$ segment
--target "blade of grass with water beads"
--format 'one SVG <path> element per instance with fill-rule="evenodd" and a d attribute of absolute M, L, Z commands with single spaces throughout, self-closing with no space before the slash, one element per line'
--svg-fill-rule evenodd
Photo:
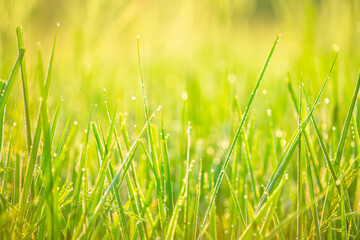
<path fill-rule="evenodd" d="M 311 116 L 319 102 L 321 96 L 330 77 L 329 77 L 332 70 L 335 62 L 337 58 L 337 54 L 336 54 L 331 66 L 329 73 L 311 109 L 309 113 L 301 125 L 300 131 L 298 128 L 297 130 L 293 136 L 293 138 L 287 148 L 280 163 L 277 168 L 277 170 L 273 173 L 270 181 L 266 189 L 266 190 L 270 195 L 275 187 L 279 184 L 280 180 L 284 174 L 290 161 L 292 155 L 298 143 L 300 133 L 303 132 Z M 258 211 L 266 201 L 267 197 L 266 194 L 264 194 L 258 206 L 256 211 Z"/>

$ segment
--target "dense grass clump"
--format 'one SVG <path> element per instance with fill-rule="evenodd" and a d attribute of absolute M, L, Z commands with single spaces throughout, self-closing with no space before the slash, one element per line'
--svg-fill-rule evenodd
<path fill-rule="evenodd" d="M 280 35 L 276 38 L 252 91 L 247 93 L 247 103 L 243 107 L 235 93 L 228 107 L 231 114 L 228 135 L 204 141 L 196 138 L 196 127 L 184 116 L 181 121 L 181 133 L 176 140 L 168 133 L 165 118 L 167 111 L 159 107 L 152 113 L 147 96 L 147 80 L 142 74 L 140 42 L 138 37 L 138 59 L 140 82 L 135 84 L 141 89 L 142 109 L 136 114 L 131 108 L 119 109 L 118 104 L 109 100 L 104 89 L 104 105 L 91 107 L 91 112 L 82 112 L 88 120 L 84 127 L 69 117 L 65 122 L 60 122 L 62 98 L 56 107 L 48 107 L 49 94 L 56 51 L 56 32 L 50 55 L 48 66 L 45 71 L 40 48 L 38 52 L 36 68 L 31 70 L 38 84 L 39 102 L 30 102 L 24 47 L 21 28 L 17 28 L 18 54 L 7 81 L 1 81 L 0 114 L 1 179 L 0 198 L 0 239 L 158 239 L 260 239 L 265 238 L 288 239 L 302 238 L 319 239 L 360 239 L 359 186 L 360 151 L 358 94 L 360 87 L 360 75 L 356 80 L 352 96 L 345 96 L 351 102 L 342 106 L 347 109 L 347 114 L 343 116 L 337 113 L 338 102 L 334 102 L 334 108 L 325 114 L 334 114 L 333 125 L 325 126 L 319 123 L 318 111 L 323 101 L 328 105 L 330 99 L 322 97 L 330 81 L 337 81 L 338 51 L 335 52 L 321 86 L 314 98 L 308 95 L 309 87 L 300 80 L 298 91 L 289 75 L 287 79 L 287 91 L 282 98 L 292 103 L 295 116 L 292 132 L 285 140 L 281 131 L 274 128 L 274 122 L 271 108 L 265 110 L 267 129 L 257 127 L 255 118 L 249 118 L 258 108 L 254 107 L 262 82 L 266 80 L 266 71 L 279 41 Z M 21 85 L 23 100 L 23 125 L 8 124 L 17 120 L 7 114 L 9 98 L 14 94 L 14 84 Z M 22 128 L 26 137 L 13 137 L 14 128 Z M 261 91 L 263 95 L 278 94 L 275 89 Z M 134 119 L 143 124 L 131 126 Z M 181 108 L 187 112 L 186 101 Z"/>

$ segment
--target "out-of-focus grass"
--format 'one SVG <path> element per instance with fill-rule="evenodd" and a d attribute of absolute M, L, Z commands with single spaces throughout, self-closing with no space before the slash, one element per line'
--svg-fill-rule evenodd
<path fill-rule="evenodd" d="M 311 1 L 274 1 L 270 2 L 262 1 L 132 1 L 111 1 L 107 2 L 93 1 L 74 2 L 70 1 L 53 2 L 43 1 L 2 1 L 1 6 L 0 53 L 2 65 L 0 77 L 6 80 L 16 48 L 16 36 L 13 32 L 17 25 L 21 25 L 25 29 L 24 40 L 30 65 L 29 70 L 34 67 L 32 59 L 36 58 L 36 45 L 39 41 L 46 57 L 48 55 L 56 22 L 61 22 L 56 61 L 58 67 L 54 69 L 54 84 L 49 92 L 56 98 L 63 96 L 65 109 L 72 112 L 78 120 L 87 121 L 80 112 L 91 104 L 102 102 L 102 89 L 106 88 L 113 99 L 119 99 L 124 108 L 132 95 L 140 96 L 137 84 L 136 35 L 140 35 L 143 40 L 143 54 L 144 76 L 149 82 L 149 98 L 152 104 L 161 102 L 163 106 L 170 109 L 179 104 L 183 92 L 187 92 L 190 104 L 189 112 L 193 124 L 203 124 L 205 120 L 198 104 L 212 104 L 222 102 L 224 106 L 216 105 L 205 110 L 214 117 L 220 114 L 223 118 L 212 118 L 216 124 L 224 121 L 231 99 L 229 94 L 237 92 L 241 103 L 245 102 L 243 95 L 249 91 L 258 74 L 270 42 L 277 33 L 281 32 L 283 39 L 274 60 L 274 65 L 268 74 L 270 81 L 266 81 L 263 87 L 270 93 L 272 86 L 284 90 L 284 76 L 288 70 L 296 79 L 302 71 L 305 83 L 311 81 L 314 88 L 319 86 L 319 79 L 326 72 L 327 65 L 325 59 L 331 58 L 332 46 L 335 42 L 341 49 L 340 75 L 341 79 L 349 77 L 355 79 L 357 68 L 353 63 L 359 60 L 359 26 L 360 18 L 357 13 L 360 4 L 355 1 L 347 1 L 340 3 L 333 1 L 322 1 L 318 3 Z M 268 94 L 270 105 L 283 104 L 278 94 Z M 340 81 L 340 101 L 346 92 L 344 81 Z M 32 84 L 29 91 L 34 96 L 37 85 Z M 179 113 L 172 115 L 170 119 L 174 119 Z M 173 100 L 160 102 L 163 98 Z M 29 79 L 35 79 L 30 72 Z"/>
<path fill-rule="evenodd" d="M 249 1 L 147 1 L 0 1 L 0 79 L 8 80 L 21 47 L 26 49 L 23 60 L 27 70 L 25 80 L 28 85 L 28 102 L 24 109 L 23 88 L 19 75 L 11 91 L 5 91 L 0 106 L 6 103 L 1 153 L 2 196 L 13 204 L 12 213 L 19 211 L 26 224 L 36 223 L 34 234 L 27 227 L 11 226 L 13 236 L 17 231 L 39 237 L 46 232 L 48 236 L 83 237 L 89 233 L 102 234 L 102 224 L 112 228 L 108 237 L 139 237 L 180 237 L 199 236 L 215 238 L 249 236 L 255 234 L 295 237 L 298 216 L 304 234 L 334 236 L 330 228 L 350 230 L 346 236 L 353 236 L 354 223 L 359 227 L 357 215 L 358 190 L 357 161 L 349 167 L 348 161 L 359 154 L 357 125 L 349 119 L 359 122 L 360 112 L 357 106 L 347 115 L 360 64 L 360 3 L 354 0 L 336 1 L 253 0 Z M 237 129 L 257 80 L 272 41 L 279 32 L 282 36 L 281 43 L 277 46 L 244 125 Z M 291 143 L 294 130 L 298 128 L 299 104 L 296 99 L 303 99 L 302 119 L 313 120 L 301 134 L 302 150 L 297 159 L 283 157 L 283 151 L 292 153 L 295 149 L 285 145 Z M 319 105 L 311 117 L 304 106 L 313 104 L 328 73 L 334 54 L 340 49 L 339 56 L 333 67 Z M 28 209 L 21 195 L 24 188 L 33 198 L 59 186 L 60 193 L 45 194 L 46 198 Z M 140 85 L 136 35 L 141 37 L 141 59 L 145 93 Z M 52 48 L 54 32 L 59 31 L 50 75 L 46 68 Z M 297 88 L 289 94 L 288 84 L 297 86 L 304 81 L 304 99 L 298 96 Z M 23 46 L 17 44 L 16 26 L 23 27 Z M 272 174 L 278 169 L 290 180 L 286 182 Z M 150 115 L 160 106 L 163 121 Z M 340 139 L 345 148 L 342 156 L 336 156 Z M 59 223 L 61 233 L 43 223 Z M 271 195 L 266 198 L 264 190 L 269 180 L 276 185 L 266 189 Z M 40 82 L 52 77 L 47 99 L 47 86 Z M 344 129 L 350 134 L 340 137 L 346 115 L 348 119 Z M 333 210 L 332 195 L 342 208 Z M 146 94 L 148 116 L 144 114 L 143 98 Z M 74 194 L 67 192 L 68 183 L 73 183 Z M 202 161 L 202 177 L 198 179 L 200 157 Z M 281 221 L 290 221 L 280 231 L 278 227 Z M 277 167 L 283 159 L 290 167 Z M 110 212 L 117 216 L 98 219 Z M 66 207 L 56 208 L 58 199 Z M 233 140 L 234 152 L 227 155 Z M 220 187 L 224 174 L 228 182 Z M 140 131 L 144 125 L 147 133 L 141 136 Z M 32 149 L 38 140 L 39 152 Z M 39 59 L 39 51 L 43 57 L 44 67 Z M 189 208 L 196 206 L 197 211 L 193 214 Z M 233 139 L 237 131 L 240 135 L 239 140 Z M 78 129 L 89 129 L 85 135 Z M 30 116 L 27 122 L 24 117 L 24 112 Z M 337 221 L 334 212 L 343 218 Z M 244 222 L 238 218 L 243 211 Z M 95 190 L 87 196 L 84 191 Z M 84 169 L 80 178 L 75 176 Z M 330 179 L 342 181 L 340 185 Z M 306 213 L 301 217 L 296 211 Z M 295 110 L 292 101 L 298 105 Z M 83 146 L 89 146 L 85 153 Z"/>

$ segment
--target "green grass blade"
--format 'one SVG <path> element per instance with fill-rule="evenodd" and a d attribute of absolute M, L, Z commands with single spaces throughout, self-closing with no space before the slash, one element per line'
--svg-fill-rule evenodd
<path fill-rule="evenodd" d="M 19 52 L 19 53 L 13 68 L 11 72 L 8 80 L 4 90 L 3 89 L 2 95 L 0 99 L 0 111 L 1 113 L 4 109 L 8 99 L 13 86 L 15 82 L 16 77 L 19 70 L 21 61 L 24 55 L 25 51 L 26 50 L 22 49 Z"/>
<path fill-rule="evenodd" d="M 356 103 L 360 88 L 360 72 L 359 72 L 355 88 L 351 102 L 345 121 L 341 134 L 340 140 L 338 146 L 334 162 L 334 170 L 335 174 L 339 172 L 340 163 L 344 149 L 345 145 L 346 138 L 348 133 L 354 109 Z M 331 202 L 333 197 L 333 188 L 327 188 L 329 189 L 326 196 L 322 219 L 324 220 L 328 217 L 330 205 Z M 329 180 L 328 185 L 330 184 L 334 182 L 330 181 Z"/>
<path fill-rule="evenodd" d="M 56 43 L 57 37 L 58 29 L 60 25 L 59 22 L 57 25 L 57 29 L 56 29 L 54 38 L 53 43 L 51 54 L 50 53 L 50 58 L 46 75 L 44 85 L 44 94 L 42 94 L 43 99 L 45 100 L 47 99 L 50 86 L 52 73 L 54 56 Z"/>
<path fill-rule="evenodd" d="M 51 144 L 50 129 L 48 119 L 47 109 L 47 105 L 44 100 L 41 104 L 41 119 L 44 145 L 43 150 L 43 161 L 44 165 L 45 181 L 44 185 L 45 189 L 51 192 L 48 198 L 47 203 L 48 207 L 47 218 L 48 216 L 47 222 L 49 237 L 55 239 L 59 239 L 59 234 L 57 226 L 58 226 L 57 211 L 58 211 L 57 204 L 56 194 L 53 190 L 55 187 L 52 171 L 51 150 Z"/>
<path fill-rule="evenodd" d="M 255 203 L 259 200 L 258 199 L 256 187 L 257 186 L 253 171 L 252 164 L 252 158 L 249 141 L 248 141 L 245 130 L 245 127 L 241 129 L 242 140 L 245 146 L 246 160 L 247 168 L 249 169 L 250 179 L 251 186 L 254 197 Z M 242 117 L 240 106 L 238 99 L 237 97 L 235 100 L 236 107 L 238 112 L 238 115 L 241 122 L 241 115 Z"/>
<path fill-rule="evenodd" d="M 101 146 L 98 145 L 101 143 L 96 140 L 95 140 L 98 152 L 97 156 L 98 156 L 100 164 L 100 168 L 96 177 L 96 178 L 90 197 L 90 205 L 89 203 L 90 208 L 90 212 L 93 212 L 97 204 L 101 197 L 102 192 L 102 188 L 105 178 L 106 171 L 108 166 L 108 162 L 111 156 L 111 152 L 107 152 L 106 150 L 101 154 L 99 150 L 100 148 L 101 150 Z M 92 124 L 94 135 L 98 135 L 98 130 L 95 124 L 95 123 Z"/>
<path fill-rule="evenodd" d="M 16 154 L 15 163 L 15 168 L 14 185 L 14 196 L 13 203 L 14 205 L 18 203 L 19 202 L 19 198 L 21 191 L 20 192 L 21 186 L 21 178 L 20 174 L 22 165 L 21 167 L 20 157 L 19 154 Z"/>
<path fill-rule="evenodd" d="M 22 221 L 24 210 L 28 196 L 30 188 L 30 185 L 32 181 L 32 177 L 34 172 L 38 151 L 40 141 L 41 131 L 41 110 L 41 105 L 40 107 L 37 119 L 37 123 L 35 128 L 35 132 L 33 136 L 33 143 L 30 155 L 28 158 L 28 162 L 26 170 L 25 178 L 21 195 L 20 200 L 19 212 L 18 217 L 19 220 Z"/>
<path fill-rule="evenodd" d="M 168 211 L 169 214 L 167 215 L 171 214 L 173 210 L 173 194 L 171 181 L 170 170 L 170 165 L 168 155 L 167 143 L 166 140 L 161 140 L 162 154 L 164 161 L 164 170 L 165 178 L 164 176 L 165 185 L 164 189 L 165 189 L 164 193 L 166 198 L 166 203 Z"/>
<path fill-rule="evenodd" d="M 60 110 L 63 100 L 64 99 L 61 99 L 58 104 L 56 109 L 54 117 L 52 122 L 50 136 L 51 134 L 51 142 L 53 142 L 55 134 L 58 121 L 58 117 L 59 117 Z"/>
<path fill-rule="evenodd" d="M 344 149 L 346 140 L 347 134 L 349 130 L 351 120 L 354 110 L 357 99 L 359 94 L 360 86 L 360 72 L 359 72 L 356 84 L 351 102 L 345 121 L 341 134 L 341 135 L 334 162 L 336 172 L 338 170 Z"/>
<path fill-rule="evenodd" d="M 20 225 L 22 225 L 24 209 L 26 205 L 26 201 L 27 201 L 30 188 L 30 185 L 32 181 L 32 177 L 34 172 L 38 151 L 40 141 L 41 131 L 42 130 L 41 125 L 41 116 L 42 102 L 40 102 L 36 124 L 33 137 L 31 151 L 28 160 L 24 183 L 20 199 L 20 204 L 19 209 L 18 220 L 20 221 Z M 39 49 L 38 52 L 38 77 L 41 83 L 42 81 L 43 83 L 43 68 L 41 55 L 41 51 Z M 40 89 L 42 89 L 44 85 L 40 84 Z"/>
<path fill-rule="evenodd" d="M 333 67 L 338 55 L 336 54 L 330 69 L 327 77 L 314 103 L 310 111 L 305 119 L 301 125 L 301 128 L 296 131 L 293 138 L 285 151 L 284 155 L 281 161 L 276 170 L 273 174 L 266 189 L 266 190 L 270 195 L 275 187 L 279 184 L 281 178 L 284 174 L 290 161 L 292 155 L 299 141 L 299 136 L 304 130 L 311 116 L 319 102 L 321 96 L 330 77 L 329 77 L 332 71 Z M 267 197 L 266 194 L 264 194 L 258 206 L 256 211 L 258 211 L 266 201 Z"/>
<path fill-rule="evenodd" d="M 14 123 L 11 128 L 10 133 L 10 135 L 8 141 L 8 148 L 7 153 L 5 157 L 5 161 L 6 161 L 5 165 L 5 169 L 9 170 L 4 172 L 4 176 L 2 178 L 2 190 L 5 192 L 9 191 L 7 190 L 8 182 L 10 182 L 10 170 L 12 173 L 13 168 L 11 166 L 11 153 L 13 145 L 14 145 L 13 136 L 14 129 L 16 125 L 16 123 Z"/>
<path fill-rule="evenodd" d="M 327 164 L 327 166 L 329 169 L 333 179 L 335 183 L 338 179 L 335 172 L 333 164 L 331 161 L 327 151 L 324 143 L 321 136 L 314 117 L 312 116 L 311 118 L 315 131 L 317 137 L 319 141 L 320 147 L 322 151 Z M 305 99 L 308 107 L 310 106 L 309 103 L 308 98 L 306 93 L 304 92 Z M 340 194 L 340 189 L 338 189 L 339 191 Z"/>
<path fill-rule="evenodd" d="M 139 70 L 141 87 L 142 91 L 144 109 L 145 113 L 145 117 L 147 124 L 147 129 L 149 144 L 150 151 L 151 161 L 154 167 L 154 172 L 156 180 L 157 198 L 158 209 L 160 214 L 160 222 L 163 229 L 164 229 L 163 223 L 166 221 L 163 197 L 163 193 L 162 184 L 159 176 L 159 174 L 160 176 L 159 165 L 156 152 L 155 143 L 149 119 L 149 113 L 146 98 L 144 83 L 141 64 L 140 49 L 140 44 L 139 35 L 137 38 L 138 58 Z"/>
<path fill-rule="evenodd" d="M 341 219 L 341 239 L 343 240 L 347 240 L 347 228 L 346 219 L 345 202 L 345 196 L 343 188 L 341 188 L 341 199 L 340 203 Z"/>
<path fill-rule="evenodd" d="M 319 220 L 317 208 L 315 201 L 315 191 L 314 187 L 312 174 L 310 162 L 309 157 L 309 153 L 307 147 L 306 150 L 306 152 L 305 156 L 306 162 L 307 180 L 309 188 L 310 201 L 313 203 L 311 207 L 314 225 L 315 227 L 316 238 L 320 240 L 321 240 L 321 233 L 319 225 Z M 296 210 L 299 212 L 300 209 Z"/>
<path fill-rule="evenodd" d="M 202 159 L 200 158 L 199 166 L 198 181 L 196 196 L 196 202 L 194 211 L 195 215 L 194 213 L 195 222 L 194 226 L 193 235 L 192 239 L 196 240 L 197 229 L 199 214 L 199 207 L 200 203 L 202 182 L 201 183 L 202 175 Z"/>
<path fill-rule="evenodd" d="M 217 235 L 216 212 L 216 202 L 213 203 L 210 214 L 210 234 L 211 238 L 215 240 L 217 239 Z M 214 172 L 212 169 L 210 175 L 211 176 L 210 180 L 211 188 L 211 194 L 214 194 L 215 189 L 214 188 Z"/>
<path fill-rule="evenodd" d="M 316 166 L 315 176 L 318 183 L 318 185 L 320 189 L 321 192 L 323 188 L 322 186 L 322 182 L 319 175 L 320 169 L 318 165 L 317 167 L 318 161 L 315 161 L 316 158 L 317 160 L 317 155 L 315 152 L 315 150 L 313 144 L 309 135 L 308 131 L 305 130 L 303 133 L 305 140 L 306 145 L 309 149 L 309 151 L 311 155 L 311 160 L 313 161 L 314 165 L 315 168 Z M 294 90 L 291 82 L 289 77 L 288 79 L 288 87 L 291 97 L 293 103 L 296 111 L 298 114 L 299 110 L 297 103 L 298 101 L 296 98 Z M 313 115 L 311 115 L 311 119 L 313 124 L 315 123 L 315 128 L 317 128 L 317 126 Z M 307 106 L 310 110 L 310 106 L 308 102 L 306 95 L 304 91 L 305 100 L 306 99 Z"/>
<path fill-rule="evenodd" d="M 23 57 L 20 62 L 21 72 L 22 85 L 23 97 L 24 105 L 25 125 L 26 130 L 27 148 L 27 153 L 29 156 L 32 144 L 31 131 L 30 115 L 28 89 L 27 77 L 25 61 L 25 57 Z M 22 48 L 23 50 L 23 41 L 21 27 L 17 27 L 16 29 L 18 46 L 19 54 Z"/>
<path fill-rule="evenodd" d="M 201 228 L 202 229 L 204 228 L 209 216 L 211 209 L 211 208 L 221 184 L 228 164 L 229 164 L 231 155 L 242 129 L 254 99 L 264 75 L 267 67 L 269 63 L 276 46 L 279 40 L 280 35 L 278 35 L 274 43 L 265 63 L 255 87 L 254 90 L 251 95 L 245 111 L 234 138 L 230 147 L 230 149 L 227 155 L 221 171 L 216 181 L 215 187 L 215 191 L 214 192 L 210 198 L 210 202 L 205 214 L 204 219 L 202 223 Z M 203 232 L 203 230 L 200 231 Z"/>
<path fill-rule="evenodd" d="M 299 211 L 302 205 L 303 192 L 302 181 L 302 172 L 301 151 L 301 123 L 302 103 L 302 82 L 299 87 L 300 91 L 299 96 L 299 101 L 298 124 L 300 135 L 299 133 L 298 148 L 297 169 L 297 211 Z M 303 220 L 302 214 L 297 217 L 297 239 L 300 239 L 302 236 L 303 228 L 302 224 Z"/>
<path fill-rule="evenodd" d="M 48 67 L 45 83 L 45 86 L 41 90 L 42 95 L 41 96 L 40 110 L 41 118 L 41 125 L 42 129 L 44 146 L 43 149 L 43 169 L 45 177 L 45 181 L 44 186 L 46 191 L 50 191 L 50 195 L 47 198 L 47 226 L 49 237 L 57 240 L 60 236 L 59 228 L 57 228 L 58 224 L 57 192 L 52 190 L 56 188 L 56 183 L 53 178 L 52 170 L 51 151 L 51 143 L 50 128 L 48 119 L 47 106 L 47 100 L 51 79 L 52 68 L 56 42 L 57 30 L 56 31 L 51 54 Z"/>
<path fill-rule="evenodd" d="M 184 234 L 185 239 L 189 239 L 190 237 L 190 222 L 189 215 L 190 195 L 190 191 L 189 187 L 190 183 L 190 172 L 187 176 L 185 187 L 185 191 L 184 210 L 184 230 L 185 236 Z M 186 164 L 188 170 L 190 167 L 190 156 L 191 136 L 191 126 L 190 122 L 188 123 L 187 136 L 188 134 L 187 145 Z"/>
<path fill-rule="evenodd" d="M 4 143 L 5 125 L 5 116 L 6 108 L 4 108 L 0 113 L 0 155 L 2 155 L 3 147 L 4 147 Z M 0 88 L 2 93 L 5 88 L 6 84 L 5 81 L 0 81 Z"/>
<path fill-rule="evenodd" d="M 149 113 L 146 98 L 144 83 L 142 71 L 141 62 L 140 52 L 140 48 L 139 35 L 137 39 L 138 55 L 138 62 L 139 66 L 140 80 L 142 92 L 144 109 L 145 113 L 145 118 L 147 122 L 147 129 L 149 141 L 151 155 L 151 159 L 155 167 L 157 165 L 155 161 L 156 161 L 155 143 L 154 144 L 153 136 L 149 119 Z M 158 171 L 155 171 L 155 174 L 158 174 Z"/>

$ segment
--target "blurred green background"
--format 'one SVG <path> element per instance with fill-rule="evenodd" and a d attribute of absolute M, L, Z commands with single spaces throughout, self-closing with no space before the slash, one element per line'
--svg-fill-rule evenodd
<path fill-rule="evenodd" d="M 271 109 L 276 129 L 283 131 L 281 138 L 289 139 L 297 123 L 286 85 L 288 73 L 297 86 L 300 82 L 301 73 L 307 91 L 313 99 L 326 76 L 336 48 L 341 49 L 333 82 L 329 83 L 324 97 L 329 99 L 330 105 L 322 104 L 316 115 L 327 129 L 332 123 L 330 111 L 337 111 L 338 116 L 345 116 L 360 64 L 360 2 L 355 0 L 302 1 L 286 0 L 273 1 L 255 0 L 222 1 L 218 0 L 178 1 L 155 0 L 119 1 L 15 1 L 1 0 L 0 5 L 0 79 L 7 79 L 17 55 L 15 27 L 19 25 L 23 27 L 30 92 L 32 119 L 35 123 L 39 95 L 36 77 L 37 45 L 41 47 L 45 65 L 48 60 L 57 23 L 61 23 L 56 46 L 53 79 L 50 91 L 50 114 L 54 113 L 56 105 L 62 96 L 64 100 L 60 123 L 65 124 L 65 120 L 70 114 L 84 129 L 91 106 L 98 103 L 105 119 L 104 89 L 111 105 L 117 104 L 120 111 L 129 113 L 129 123 L 141 126 L 144 122 L 141 98 L 137 57 L 136 36 L 140 35 L 142 63 L 146 90 L 151 112 L 162 105 L 165 129 L 172 134 L 175 143 L 183 133 L 188 121 L 192 121 L 194 138 L 205 146 L 220 144 L 220 149 L 225 150 L 231 138 L 232 124 L 237 117 L 233 111 L 233 99 L 237 94 L 243 111 L 268 53 L 277 34 L 281 32 L 281 38 L 266 74 L 252 111 L 259 137 L 262 129 L 269 128 L 265 110 Z M 19 121 L 23 115 L 20 78 L 11 94 L 11 100 L 7 108 L 7 122 Z M 16 136 L 23 137 L 24 129 L 20 127 Z M 333 108 L 334 101 L 343 107 Z M 136 100 L 131 100 L 134 95 Z"/>

